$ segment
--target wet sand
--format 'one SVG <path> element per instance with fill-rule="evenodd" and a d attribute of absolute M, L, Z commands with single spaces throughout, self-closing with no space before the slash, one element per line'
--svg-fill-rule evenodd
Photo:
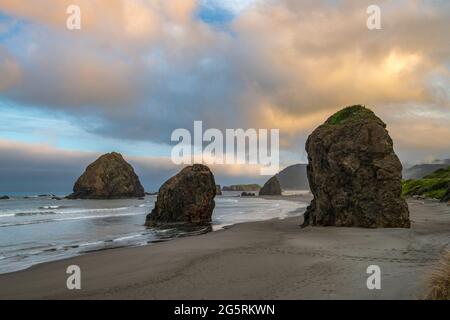
<path fill-rule="evenodd" d="M 412 229 L 373 229 L 321 227 L 299 228 L 303 218 L 292 218 L 236 225 L 228 229 L 198 236 L 178 239 L 145 247 L 117 249 L 93 253 L 65 260 L 42 264 L 23 271 L 0 276 L 0 299 L 419 299 L 423 297 L 428 276 L 442 251 L 450 246 L 450 206 L 429 201 L 408 200 L 412 223 Z M 82 272 L 82 290 L 70 291 L 66 288 L 66 268 L 70 265 L 79 265 Z M 381 267 L 381 290 L 368 290 L 366 286 L 366 268 L 374 264 Z M 306 197 L 292 197 L 288 200 L 297 201 Z"/>

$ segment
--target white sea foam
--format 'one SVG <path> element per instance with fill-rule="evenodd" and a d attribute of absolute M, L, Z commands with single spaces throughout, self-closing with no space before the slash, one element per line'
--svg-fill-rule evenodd
<path fill-rule="evenodd" d="M 120 237 L 113 240 L 114 242 L 118 242 L 128 240 L 134 239 L 139 237 L 143 237 L 142 236 L 141 232 L 140 234 L 136 234 L 127 236 Z"/>
<path fill-rule="evenodd" d="M 70 221 L 75 220 L 73 221 L 80 220 L 93 219 L 97 219 L 113 217 L 122 217 L 131 216 L 142 215 L 142 213 L 140 212 L 134 213 L 115 214 L 103 215 L 90 215 L 74 217 L 61 218 L 53 219 L 53 221 Z"/>
<path fill-rule="evenodd" d="M 69 214 L 91 213 L 107 212 L 114 211 L 123 211 L 131 208 L 129 207 L 120 207 L 116 208 L 104 208 L 84 209 L 65 209 L 60 211 L 60 213 Z"/>
<path fill-rule="evenodd" d="M 216 203 L 237 203 L 240 201 L 237 199 L 221 198 L 217 198 L 215 199 Z"/>
<path fill-rule="evenodd" d="M 13 213 L 9 214 L 0 214 L 0 218 L 9 217 L 13 217 L 16 215 Z"/>
<path fill-rule="evenodd" d="M 106 242 L 104 241 L 96 241 L 92 242 L 88 242 L 77 245 L 80 247 L 85 247 L 98 245 L 103 244 Z"/>
<path fill-rule="evenodd" d="M 15 213 L 14 216 L 19 217 L 23 217 L 39 215 L 53 215 L 57 214 L 56 212 L 52 211 L 45 211 L 47 212 L 39 211 L 33 211 L 29 212 L 23 212 Z"/>

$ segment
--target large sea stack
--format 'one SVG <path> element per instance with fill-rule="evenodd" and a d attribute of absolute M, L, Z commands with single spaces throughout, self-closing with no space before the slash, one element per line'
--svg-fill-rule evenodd
<path fill-rule="evenodd" d="M 312 225 L 317 226 L 335 226 L 375 228 L 380 227 L 394 227 L 409 228 L 410 224 L 408 207 L 402 196 L 402 189 L 401 180 L 402 166 L 393 149 L 393 143 L 386 129 L 386 124 L 370 110 L 358 105 L 345 108 L 332 116 L 309 136 L 306 145 L 309 163 L 307 169 L 309 184 L 314 197 L 304 216 L 304 226 Z"/>
<path fill-rule="evenodd" d="M 121 154 L 113 152 L 108 154 L 103 155 L 94 162 L 88 166 L 84 173 L 76 182 L 73 189 L 74 193 L 67 197 L 70 199 L 116 199 L 142 197 L 145 196 L 144 190 L 132 166 L 125 161 Z"/>
<path fill-rule="evenodd" d="M 146 217 L 146 226 L 166 227 L 169 226 L 185 226 L 190 227 L 205 226 L 209 226 L 211 222 L 211 218 L 215 205 L 214 197 L 216 196 L 216 184 L 213 174 L 207 166 L 199 164 L 195 164 L 192 166 L 186 167 L 179 173 L 164 183 L 160 188 L 155 206 L 152 212 Z"/>
<path fill-rule="evenodd" d="M 264 185 L 259 192 L 260 197 L 261 196 L 277 196 L 282 195 L 282 190 L 278 179 L 277 176 L 274 176 L 268 180 Z"/>

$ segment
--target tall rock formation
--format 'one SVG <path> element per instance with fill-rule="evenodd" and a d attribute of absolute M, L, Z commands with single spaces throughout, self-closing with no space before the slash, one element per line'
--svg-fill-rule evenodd
<path fill-rule="evenodd" d="M 306 145 L 309 163 L 307 169 L 308 179 L 314 198 L 306 212 L 303 226 L 311 225 L 328 226 L 364 227 L 370 228 L 383 227 L 410 227 L 408 206 L 402 196 L 401 174 L 402 166 L 393 149 L 393 143 L 386 129 L 386 124 L 370 110 L 360 105 L 345 108 L 332 116 L 309 136 Z"/>
<path fill-rule="evenodd" d="M 169 226 L 204 226 L 210 224 L 213 210 L 215 206 L 216 186 L 214 176 L 208 167 L 200 164 L 195 164 L 192 166 L 186 167 L 179 173 L 164 183 L 159 191 L 155 207 L 151 213 L 146 217 L 146 226 L 152 226 L 162 227 Z"/>
<path fill-rule="evenodd" d="M 278 179 L 277 176 L 274 176 L 267 181 L 259 192 L 260 197 L 261 196 L 273 196 L 282 195 L 282 190 Z"/>
<path fill-rule="evenodd" d="M 138 177 L 135 173 L 133 167 L 125 161 L 121 154 L 113 152 L 108 154 L 103 155 L 87 167 L 85 171 L 76 182 L 73 189 L 74 193 L 66 198 L 73 199 L 115 199 L 141 197 L 145 196 L 144 189 L 141 184 Z"/>

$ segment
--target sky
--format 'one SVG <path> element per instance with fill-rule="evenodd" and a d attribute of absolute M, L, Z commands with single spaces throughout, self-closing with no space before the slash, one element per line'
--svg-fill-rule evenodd
<path fill-rule="evenodd" d="M 255 128 L 280 129 L 280 159 L 282 167 L 307 160 L 304 144 L 309 134 L 332 114 L 345 106 L 359 104 L 368 106 L 387 123 L 397 153 L 405 165 L 450 157 L 450 2 L 435 0 L 376 0 L 381 9 L 381 30 L 369 30 L 366 25 L 368 7 L 374 1 L 324 0 L 70 0 L 0 0 L 0 192 L 69 192 L 75 180 L 89 163 L 102 153 L 117 151 L 133 164 L 147 190 L 152 191 L 179 169 L 169 160 L 172 148 L 171 133 L 178 128 L 192 129 L 194 120 L 202 120 L 204 128 Z M 236 166 L 218 166 L 213 168 L 218 184 L 265 182 L 254 166 Z M 82 30 L 71 31 L 66 28 L 67 7 L 74 4 L 81 6 Z"/>

